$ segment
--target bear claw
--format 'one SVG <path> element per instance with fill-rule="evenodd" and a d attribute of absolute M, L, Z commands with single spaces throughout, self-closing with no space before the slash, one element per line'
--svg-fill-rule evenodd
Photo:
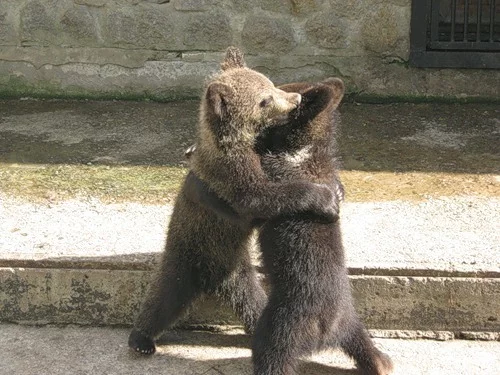
<path fill-rule="evenodd" d="M 156 350 L 154 340 L 147 335 L 141 332 L 134 329 L 130 334 L 128 342 L 129 347 L 140 354 L 149 355 L 153 354 Z"/>

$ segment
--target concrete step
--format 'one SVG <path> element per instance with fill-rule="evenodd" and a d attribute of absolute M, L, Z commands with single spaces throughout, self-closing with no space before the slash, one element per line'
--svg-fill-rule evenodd
<path fill-rule="evenodd" d="M 252 373 L 251 360 L 250 337 L 237 330 L 215 333 L 196 331 L 170 331 L 163 338 L 155 355 L 145 358 L 128 350 L 127 343 L 128 330 L 115 328 L 69 327 L 33 327 L 3 324 L 0 327 L 0 373 L 12 375 L 65 375 L 69 374 L 116 375 L 154 374 L 191 375 L 195 374 L 226 375 L 248 375 Z M 453 340 L 449 341 L 386 339 L 375 339 L 376 346 L 391 356 L 395 366 L 394 375 L 497 375 L 500 367 L 500 342 Z M 353 363 L 341 352 L 333 349 L 324 351 L 304 360 L 301 364 L 299 373 L 306 375 L 339 375 L 356 374 Z"/>

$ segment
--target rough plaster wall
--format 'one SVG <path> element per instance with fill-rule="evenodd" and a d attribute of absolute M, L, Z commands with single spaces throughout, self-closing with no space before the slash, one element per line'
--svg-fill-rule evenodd
<path fill-rule="evenodd" d="M 349 91 L 380 95 L 418 96 L 422 95 L 499 97 L 500 72 L 492 70 L 415 69 L 407 66 L 409 47 L 410 0 L 162 0 L 1 0 L 0 5 L 0 93 L 14 95 L 150 97 L 163 98 L 197 96 L 206 76 L 215 71 L 225 48 L 231 44 L 239 46 L 247 53 L 248 63 L 278 82 L 321 79 L 327 76 L 340 76 L 346 81 Z"/>

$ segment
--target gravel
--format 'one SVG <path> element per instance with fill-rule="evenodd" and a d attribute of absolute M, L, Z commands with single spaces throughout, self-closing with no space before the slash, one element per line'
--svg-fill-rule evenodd
<path fill-rule="evenodd" d="M 500 272 L 500 198 L 469 197 L 449 197 L 418 202 L 399 201 L 354 203 L 348 201 L 342 205 L 342 226 L 349 267 L 357 268 L 385 268 L 426 269 L 471 272 L 491 271 Z M 136 203 L 105 204 L 95 199 L 71 200 L 53 204 L 38 204 L 0 195 L 0 259 L 12 259 L 35 260 L 63 257 L 96 257 L 155 253 L 162 252 L 169 217 L 172 212 L 172 206 L 145 205 Z"/>

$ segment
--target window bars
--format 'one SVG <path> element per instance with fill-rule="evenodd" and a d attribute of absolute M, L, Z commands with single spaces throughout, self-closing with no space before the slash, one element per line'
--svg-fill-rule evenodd
<path fill-rule="evenodd" d="M 410 65 L 420 67 L 486 68 L 500 68 L 500 0 L 413 0 L 412 8 Z"/>

